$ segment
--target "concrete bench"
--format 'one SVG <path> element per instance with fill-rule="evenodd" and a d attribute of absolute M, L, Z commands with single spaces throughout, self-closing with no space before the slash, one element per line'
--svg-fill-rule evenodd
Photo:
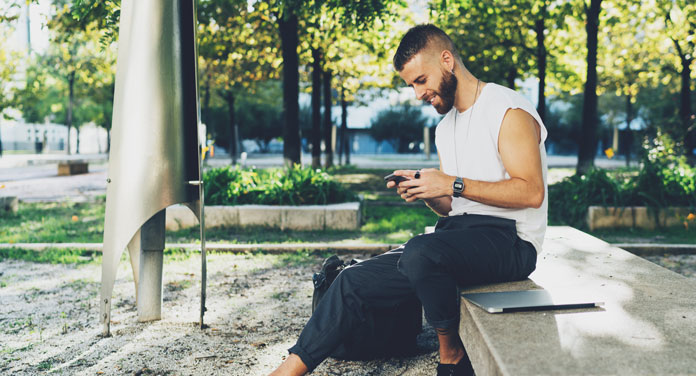
<path fill-rule="evenodd" d="M 536 270 L 527 280 L 465 289 L 462 293 L 493 291 L 527 290 L 544 288 L 549 291 L 579 290 L 606 303 L 603 308 L 490 314 L 462 298 L 460 334 L 477 375 L 635 375 L 696 374 L 696 280 L 684 277 L 570 227 L 549 227 Z"/>
<path fill-rule="evenodd" d="M 62 161 L 58 163 L 58 176 L 68 176 L 80 174 L 88 173 L 88 162 L 84 161 L 74 161 Z"/>

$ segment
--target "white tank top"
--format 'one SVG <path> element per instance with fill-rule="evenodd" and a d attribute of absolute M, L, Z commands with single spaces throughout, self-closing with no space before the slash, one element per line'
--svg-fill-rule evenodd
<path fill-rule="evenodd" d="M 545 193 L 543 202 L 540 208 L 511 209 L 492 206 L 463 198 L 453 198 L 450 216 L 467 214 L 480 214 L 516 220 L 517 236 L 533 244 L 539 254 L 541 251 L 547 224 L 548 191 L 547 186 L 547 162 L 544 142 L 547 136 L 547 130 L 533 105 L 519 93 L 505 87 L 489 82 L 483 88 L 473 107 L 473 115 L 471 107 L 461 114 L 453 107 L 437 125 L 435 141 L 444 173 L 469 179 L 490 182 L 502 181 L 510 178 L 503 165 L 498 149 L 498 137 L 503 119 L 508 109 L 521 109 L 531 114 L 538 123 L 541 131 L 541 141 L 539 145 Z M 457 160 L 455 164 L 455 149 Z"/>

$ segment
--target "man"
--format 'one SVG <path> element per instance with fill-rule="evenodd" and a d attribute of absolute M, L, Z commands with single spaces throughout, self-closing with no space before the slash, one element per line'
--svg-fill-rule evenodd
<path fill-rule="evenodd" d="M 441 169 L 401 170 L 393 172 L 408 179 L 398 184 L 389 182 L 406 201 L 422 200 L 440 216 L 434 233 L 416 236 L 401 247 L 346 269 L 337 277 L 301 334 L 289 357 L 273 374 L 282 375 L 300 375 L 312 370 L 331 353 L 359 322 L 366 307 L 394 306 L 415 294 L 422 303 L 427 321 L 436 329 L 439 342 L 440 363 L 437 368 L 438 375 L 470 375 L 473 371 L 458 335 L 459 313 L 457 286 L 525 279 L 535 268 L 537 253 L 541 251 L 547 217 L 545 128 L 532 104 L 514 91 L 492 83 L 481 82 L 467 70 L 451 40 L 443 31 L 432 25 L 420 25 L 409 30 L 403 38 L 393 59 L 395 68 L 403 80 L 414 89 L 417 98 L 432 104 L 443 117 L 436 130 L 436 141 Z"/>

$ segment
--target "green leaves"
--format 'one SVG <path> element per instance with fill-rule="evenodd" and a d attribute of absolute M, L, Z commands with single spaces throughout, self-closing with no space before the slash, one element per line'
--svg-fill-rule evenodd
<path fill-rule="evenodd" d="M 357 200 L 357 196 L 331 177 L 327 172 L 321 170 L 296 165 L 287 169 L 260 169 L 250 168 L 246 169 L 225 167 L 211 170 L 204 174 L 204 186 L 207 203 L 215 205 L 237 205 L 252 204 L 275 205 L 321 205 L 353 201 Z"/>
<path fill-rule="evenodd" d="M 696 208 L 696 168 L 690 167 L 673 141 L 665 134 L 658 133 L 654 138 L 646 139 L 644 146 L 643 166 L 637 174 L 629 175 L 594 168 L 584 175 L 575 175 L 549 187 L 549 218 L 551 222 L 565 224 L 580 228 L 586 228 L 585 220 L 588 207 L 592 205 L 611 206 L 645 206 L 654 210 L 674 206 L 684 206 Z"/>
<path fill-rule="evenodd" d="M 419 107 L 406 103 L 404 104 L 380 111 L 372 120 L 370 133 L 375 140 L 379 142 L 386 141 L 392 143 L 393 148 L 399 152 L 409 152 L 409 143 L 422 140 L 423 134 L 423 128 L 429 126 L 431 121 L 425 117 Z"/>

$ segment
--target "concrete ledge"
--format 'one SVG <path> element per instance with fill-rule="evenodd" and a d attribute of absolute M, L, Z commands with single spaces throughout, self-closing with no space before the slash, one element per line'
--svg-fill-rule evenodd
<path fill-rule="evenodd" d="M 649 256 L 669 254 L 696 254 L 696 245 L 692 244 L 642 244 L 620 243 L 612 244 L 612 245 L 625 250 L 633 254 L 641 256 Z"/>
<path fill-rule="evenodd" d="M 325 205 L 290 206 L 252 205 L 228 206 L 205 206 L 206 228 L 225 226 L 238 226 L 242 227 L 257 226 L 286 230 L 356 230 L 360 228 L 361 222 L 360 202 Z M 166 221 L 166 229 L 174 231 L 198 225 L 198 221 L 190 209 L 182 205 L 178 205 L 167 208 Z"/>
<path fill-rule="evenodd" d="M 401 244 L 381 243 L 260 243 L 240 244 L 218 243 L 206 243 L 206 252 L 257 252 L 280 253 L 295 252 L 305 250 L 315 252 L 321 252 L 328 251 L 339 254 L 368 253 L 372 254 L 383 253 L 401 246 Z M 103 243 L 0 243 L 0 249 L 8 249 L 13 248 L 40 252 L 49 249 L 77 249 L 81 250 L 101 252 L 103 248 Z M 200 244 L 190 243 L 165 243 L 165 249 L 184 249 L 192 251 L 200 251 Z"/>
<path fill-rule="evenodd" d="M 569 227 L 549 227 L 536 270 L 527 280 L 467 288 L 463 292 L 527 290 L 543 288 L 553 295 L 569 290 L 605 302 L 604 307 L 585 310 L 563 310 L 498 314 L 490 314 L 462 298 L 461 309 L 460 336 L 467 349 L 476 373 L 480 375 L 640 375 L 693 374 L 696 364 L 692 349 L 696 347 L 696 280 L 684 277 L 582 232 Z"/>
<path fill-rule="evenodd" d="M 647 207 L 613 207 L 591 206 L 588 208 L 587 219 L 588 228 L 592 231 L 603 228 L 616 228 L 635 227 L 649 229 L 654 229 L 660 227 L 677 226 L 681 226 L 690 211 L 689 207 L 670 207 L 658 211 L 657 216 L 649 211 Z"/>
<path fill-rule="evenodd" d="M 19 201 L 17 197 L 13 196 L 0 196 L 0 215 L 8 213 L 16 213 L 18 210 L 18 205 Z"/>

